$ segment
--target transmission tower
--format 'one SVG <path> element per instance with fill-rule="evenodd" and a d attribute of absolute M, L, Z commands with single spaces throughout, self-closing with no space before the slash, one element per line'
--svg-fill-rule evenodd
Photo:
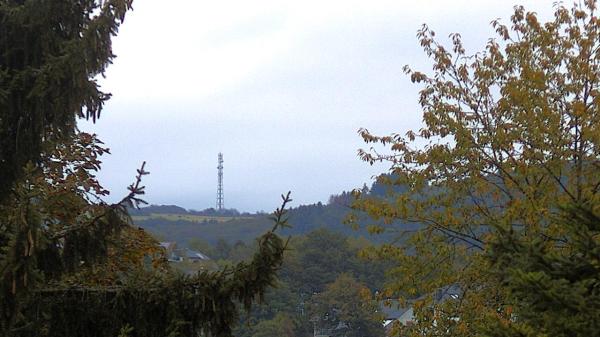
<path fill-rule="evenodd" d="M 223 183 L 223 157 L 222 153 L 218 153 L 218 167 L 217 165 L 218 172 L 218 179 L 217 196 L 216 209 L 220 211 L 224 209 L 224 204 Z"/>

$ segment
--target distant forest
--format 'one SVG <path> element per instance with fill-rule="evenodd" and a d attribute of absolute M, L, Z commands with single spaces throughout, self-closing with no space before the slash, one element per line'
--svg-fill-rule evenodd
<path fill-rule="evenodd" d="M 191 238 L 200 238 L 214 246 L 220 239 L 230 244 L 240 241 L 247 243 L 252 241 L 270 228 L 269 215 L 264 213 L 242 213 L 235 209 L 228 209 L 220 211 L 210 208 L 200 211 L 190 210 L 174 205 L 152 205 L 139 209 L 133 209 L 129 212 L 133 217 L 135 224 L 149 231 L 160 240 L 177 242 L 181 246 L 187 246 Z M 352 237 L 365 237 L 374 242 L 384 242 L 398 234 L 390 230 L 385 233 L 377 235 L 370 235 L 367 229 L 368 225 L 376 222 L 365 217 L 361 221 L 361 228 L 353 228 L 345 223 L 346 218 L 351 210 L 350 206 L 354 198 L 351 192 L 346 191 L 330 196 L 326 204 L 321 202 L 291 208 L 288 213 L 289 220 L 292 227 L 282 231 L 282 235 L 303 235 L 320 228 Z M 375 181 L 369 189 L 366 185 L 361 190 L 374 198 L 384 198 L 390 192 L 389 188 Z M 410 225 L 411 229 L 417 225 Z"/>

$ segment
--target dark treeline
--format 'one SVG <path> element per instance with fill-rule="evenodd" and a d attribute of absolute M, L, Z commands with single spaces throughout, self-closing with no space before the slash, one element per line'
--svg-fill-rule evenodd
<path fill-rule="evenodd" d="M 129 209 L 130 215 L 135 216 L 147 215 L 156 214 L 176 214 L 187 215 L 214 216 L 234 217 L 237 216 L 251 216 L 252 214 L 245 212 L 241 213 L 235 209 L 226 209 L 218 210 L 214 208 L 208 208 L 200 211 L 194 210 L 188 210 L 182 207 L 174 205 L 152 205 L 138 209 L 133 208 Z"/>

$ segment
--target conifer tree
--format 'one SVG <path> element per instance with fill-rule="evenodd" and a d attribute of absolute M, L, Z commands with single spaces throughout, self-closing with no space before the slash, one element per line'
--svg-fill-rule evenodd
<path fill-rule="evenodd" d="M 40 154 L 44 149 L 73 135 L 77 117 L 91 118 L 95 121 L 100 115 L 104 102 L 111 96 L 99 90 L 96 76 L 102 75 L 114 56 L 111 45 L 111 37 L 115 35 L 127 12 L 131 8 L 132 0 L 89 0 L 81 1 L 59 0 L 50 1 L 32 0 L 0 0 L 0 178 L 0 199 L 6 195 L 16 178 L 20 176 L 26 163 L 32 161 L 35 165 L 40 159 Z"/>
<path fill-rule="evenodd" d="M 100 168 L 100 156 L 108 151 L 97 136 L 76 131 L 77 117 L 97 119 L 109 95 L 100 91 L 95 77 L 102 74 L 113 58 L 111 42 L 131 5 L 131 0 L 51 0 L 0 0 L 0 335 L 9 337 L 48 336 L 72 337 L 91 336 L 103 337 L 230 336 L 240 308 L 249 309 L 252 303 L 261 300 L 266 289 L 274 284 L 286 245 L 274 232 L 286 224 L 284 207 L 291 199 L 283 195 L 283 206 L 275 212 L 273 229 L 258 239 L 258 247 L 253 259 L 217 272 L 204 272 L 189 276 L 176 274 L 168 268 L 165 257 L 153 238 L 132 224 L 126 208 L 139 206 L 144 190 L 140 180 L 147 173 L 142 165 L 128 195 L 116 204 L 108 204 L 101 199 L 108 193 L 94 176 Z"/>
<path fill-rule="evenodd" d="M 563 224 L 564 234 L 555 238 L 538 238 L 532 241 L 523 238 L 519 230 L 500 230 L 493 243 L 489 253 L 495 273 L 508 290 L 508 294 L 505 305 L 512 313 L 510 318 L 488 328 L 488 335 L 496 336 L 600 336 L 600 248 L 600 208 L 585 203 L 564 208 L 562 216 L 557 221 Z"/>

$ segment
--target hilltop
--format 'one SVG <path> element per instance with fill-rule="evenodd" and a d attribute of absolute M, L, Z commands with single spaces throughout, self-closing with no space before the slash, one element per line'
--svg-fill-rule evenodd
<path fill-rule="evenodd" d="M 199 238 L 213 245 L 220 240 L 230 243 L 239 241 L 250 242 L 272 227 L 272 223 L 267 213 L 241 213 L 234 209 L 229 209 L 220 211 L 210 208 L 200 211 L 189 210 L 175 205 L 152 205 L 138 210 L 131 210 L 131 215 L 135 224 L 149 231 L 161 240 L 172 241 L 185 246 L 192 238 Z M 380 241 L 388 239 L 391 234 L 377 235 L 370 235 L 364 227 L 355 230 L 343 222 L 351 210 L 350 206 L 353 199 L 352 193 L 345 191 L 339 194 L 330 196 L 326 204 L 321 202 L 307 205 L 301 205 L 290 209 L 288 213 L 290 223 L 293 227 L 283 230 L 282 235 L 303 235 L 320 228 L 352 237 L 366 237 L 372 241 Z M 386 191 L 384 187 L 376 182 L 369 188 L 363 186 L 363 191 L 374 197 L 385 197 Z M 368 224 L 369 220 L 363 218 L 362 224 Z"/>

